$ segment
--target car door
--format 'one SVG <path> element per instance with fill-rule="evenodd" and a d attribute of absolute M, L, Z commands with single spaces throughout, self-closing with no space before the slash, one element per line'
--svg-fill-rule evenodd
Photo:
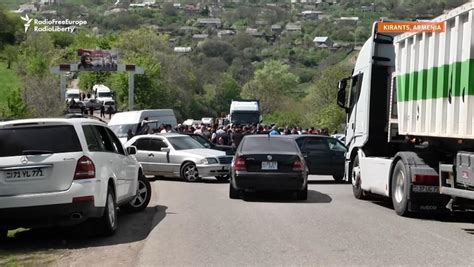
<path fill-rule="evenodd" d="M 331 138 L 327 139 L 331 154 L 333 170 L 332 170 L 334 175 L 342 175 L 344 174 L 345 154 L 347 150 L 345 146 L 339 140 Z"/>
<path fill-rule="evenodd" d="M 151 150 L 151 138 L 147 137 L 142 137 L 144 138 L 138 138 L 133 144 L 137 149 L 137 153 L 136 155 L 137 161 L 141 163 L 143 171 L 144 171 L 145 175 L 158 175 L 154 169 L 154 163 L 153 159 L 151 155 L 152 151 Z"/>
<path fill-rule="evenodd" d="M 150 151 L 149 156 L 153 162 L 153 169 L 156 170 L 165 175 L 168 175 L 172 173 L 172 165 L 170 161 L 170 151 L 161 151 L 162 148 L 169 148 L 168 144 L 164 141 L 164 139 L 160 137 L 153 137 L 155 138 L 151 138 Z"/>
<path fill-rule="evenodd" d="M 93 125 L 97 132 L 99 140 L 101 144 L 104 148 L 104 152 L 101 156 L 106 158 L 107 164 L 112 173 L 106 173 L 107 176 L 115 178 L 116 188 L 116 198 L 118 202 L 119 202 L 127 196 L 128 190 L 129 185 L 126 177 L 126 173 L 122 170 L 123 158 L 117 153 L 117 149 L 105 127 L 97 125 Z M 99 168 L 103 166 L 95 166 Z"/>
<path fill-rule="evenodd" d="M 123 191 L 125 197 L 134 196 L 136 191 L 136 187 L 138 183 L 138 165 L 135 159 L 127 154 L 120 141 L 117 137 L 109 128 L 105 128 L 110 138 L 116 154 L 117 161 L 115 162 L 119 175 L 123 180 Z"/>
<path fill-rule="evenodd" d="M 304 143 L 302 151 L 307 163 L 309 167 L 310 174 L 326 175 L 330 174 L 331 164 L 331 155 L 328 144 L 326 138 L 318 137 L 307 137 Z"/>

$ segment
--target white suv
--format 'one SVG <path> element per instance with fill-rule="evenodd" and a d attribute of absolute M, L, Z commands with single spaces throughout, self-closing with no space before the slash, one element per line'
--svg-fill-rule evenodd
<path fill-rule="evenodd" d="M 70 119 L 34 119 L 0 122 L 0 238 L 5 238 L 8 230 L 20 227 L 34 227 L 78 224 L 92 217 L 91 222 L 97 224 L 100 234 L 107 235 L 113 234 L 117 227 L 117 207 L 131 211 L 140 211 L 145 209 L 150 201 L 151 187 L 134 155 L 136 151 L 135 146 L 124 150 L 121 143 L 114 133 L 104 124 L 96 120 L 80 118 Z"/>

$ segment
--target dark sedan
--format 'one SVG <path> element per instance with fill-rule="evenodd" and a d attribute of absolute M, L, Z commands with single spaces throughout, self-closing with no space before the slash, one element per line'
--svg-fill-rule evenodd
<path fill-rule="evenodd" d="M 192 134 L 190 133 L 186 135 L 188 135 L 200 143 L 206 148 L 218 150 L 226 152 L 226 155 L 234 155 L 234 151 L 232 147 L 233 146 L 218 145 L 211 142 L 201 135 L 197 134 Z"/>
<path fill-rule="evenodd" d="M 342 181 L 344 177 L 344 172 L 345 154 L 347 150 L 344 144 L 338 140 L 338 139 L 326 136 L 310 135 L 294 135 L 293 137 L 296 141 L 302 152 L 308 165 L 310 174 L 321 175 L 329 175 L 333 176 L 334 180 L 338 182 Z"/>
<path fill-rule="evenodd" d="M 256 135 L 249 135 L 244 137 L 236 152 L 231 168 L 231 176 L 229 196 L 231 199 L 238 198 L 247 191 L 284 191 L 295 192 L 298 200 L 307 200 L 307 182 L 308 170 L 304 158 L 299 149 L 294 139 L 284 136 Z"/>

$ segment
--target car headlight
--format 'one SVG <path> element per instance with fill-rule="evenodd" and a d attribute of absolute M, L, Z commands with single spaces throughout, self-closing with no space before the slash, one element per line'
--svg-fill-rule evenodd
<path fill-rule="evenodd" d="M 205 158 L 201 160 L 201 164 L 216 164 L 218 163 L 217 159 L 213 158 Z"/>

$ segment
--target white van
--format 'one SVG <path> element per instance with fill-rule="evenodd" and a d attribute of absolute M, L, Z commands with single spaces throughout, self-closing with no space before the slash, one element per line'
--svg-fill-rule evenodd
<path fill-rule="evenodd" d="M 76 103 L 80 101 L 80 95 L 81 91 L 80 89 L 76 89 L 70 88 L 66 90 L 65 97 L 67 103 L 72 100 L 73 98 Z"/>
<path fill-rule="evenodd" d="M 136 134 L 138 125 L 146 118 L 148 118 L 149 124 L 151 129 L 157 129 L 162 124 L 169 124 L 173 126 L 173 127 L 177 125 L 177 121 L 174 113 L 172 109 L 156 109 L 152 110 L 144 110 L 134 111 L 120 112 L 115 114 L 111 119 L 108 125 L 124 144 L 127 140 L 127 134 L 130 129 L 134 135 Z"/>
<path fill-rule="evenodd" d="M 102 103 L 108 102 L 109 101 L 113 101 L 112 92 L 107 86 L 100 84 L 96 85 L 94 85 L 93 88 L 94 94 L 95 92 L 96 99 Z"/>

